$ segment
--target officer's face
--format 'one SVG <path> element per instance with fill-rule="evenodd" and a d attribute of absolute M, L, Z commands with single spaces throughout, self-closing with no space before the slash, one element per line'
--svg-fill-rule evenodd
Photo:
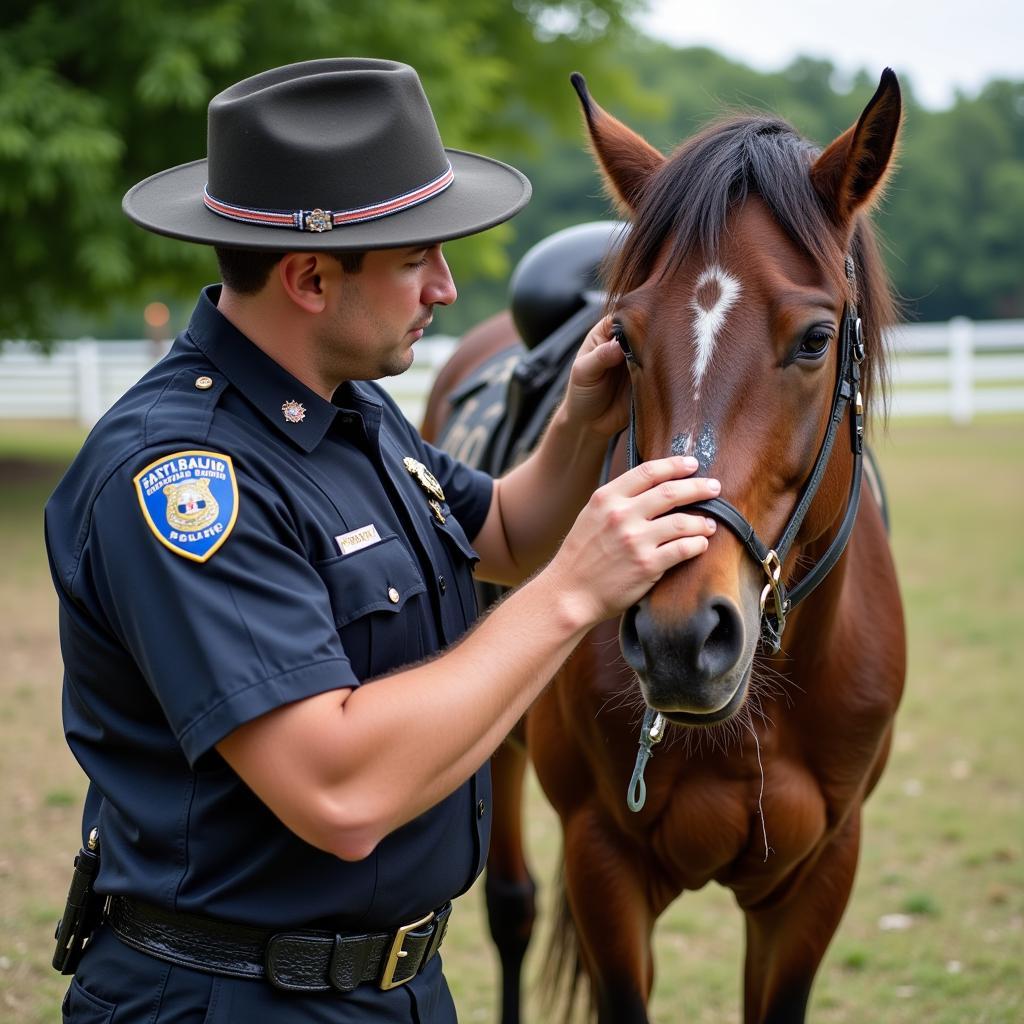
<path fill-rule="evenodd" d="M 329 319 L 320 338 L 323 358 L 342 364 L 336 367 L 343 379 L 373 379 L 403 373 L 413 363 L 412 347 L 432 318 L 432 309 L 435 304 L 447 305 L 455 301 L 457 292 L 439 244 L 428 247 L 367 251 L 360 272 L 351 274 L 341 270 Z"/>

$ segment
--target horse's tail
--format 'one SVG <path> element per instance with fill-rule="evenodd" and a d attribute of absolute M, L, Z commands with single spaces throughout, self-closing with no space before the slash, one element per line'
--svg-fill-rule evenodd
<path fill-rule="evenodd" d="M 560 1017 L 565 1024 L 570 1024 L 576 1017 L 576 1008 L 580 998 L 586 1001 L 585 1019 L 596 1020 L 596 1006 L 588 979 L 583 969 L 578 936 L 569 905 L 565 882 L 564 856 L 554 884 L 553 922 L 547 946 L 544 964 L 539 979 L 539 992 L 542 1004 L 546 1009 L 546 1019 L 552 1020 Z"/>

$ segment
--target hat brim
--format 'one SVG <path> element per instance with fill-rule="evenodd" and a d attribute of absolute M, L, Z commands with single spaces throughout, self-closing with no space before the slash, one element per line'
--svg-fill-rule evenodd
<path fill-rule="evenodd" d="M 207 183 L 207 161 L 203 159 L 162 171 L 139 183 L 127 192 L 121 204 L 126 215 L 142 228 L 177 239 L 228 248 L 282 251 L 355 250 L 403 247 L 432 244 L 477 233 L 509 219 L 524 207 L 532 194 L 529 180 L 515 168 L 496 160 L 460 150 L 445 149 L 454 171 L 454 181 L 443 192 L 416 206 L 374 220 L 341 226 L 321 233 L 241 223 L 215 214 L 203 203 L 203 190 Z"/>

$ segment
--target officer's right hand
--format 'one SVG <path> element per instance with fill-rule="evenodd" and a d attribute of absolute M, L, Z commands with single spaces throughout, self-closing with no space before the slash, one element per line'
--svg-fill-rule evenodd
<path fill-rule="evenodd" d="M 545 571 L 554 574 L 563 595 L 569 597 L 590 626 L 620 613 L 638 601 L 670 568 L 705 551 L 717 524 L 709 517 L 670 510 L 719 495 L 721 489 L 718 480 L 692 477 L 698 462 L 691 457 L 671 457 L 643 463 L 596 490 Z"/>

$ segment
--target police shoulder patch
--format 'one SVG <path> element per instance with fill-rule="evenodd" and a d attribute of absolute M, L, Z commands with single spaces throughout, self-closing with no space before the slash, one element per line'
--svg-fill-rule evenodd
<path fill-rule="evenodd" d="M 231 456 L 204 450 L 188 450 L 173 453 L 149 464 L 133 478 L 137 496 L 145 522 L 160 542 L 178 555 L 197 562 L 205 562 L 217 551 L 229 536 L 235 524 L 238 510 L 238 490 Z"/>

